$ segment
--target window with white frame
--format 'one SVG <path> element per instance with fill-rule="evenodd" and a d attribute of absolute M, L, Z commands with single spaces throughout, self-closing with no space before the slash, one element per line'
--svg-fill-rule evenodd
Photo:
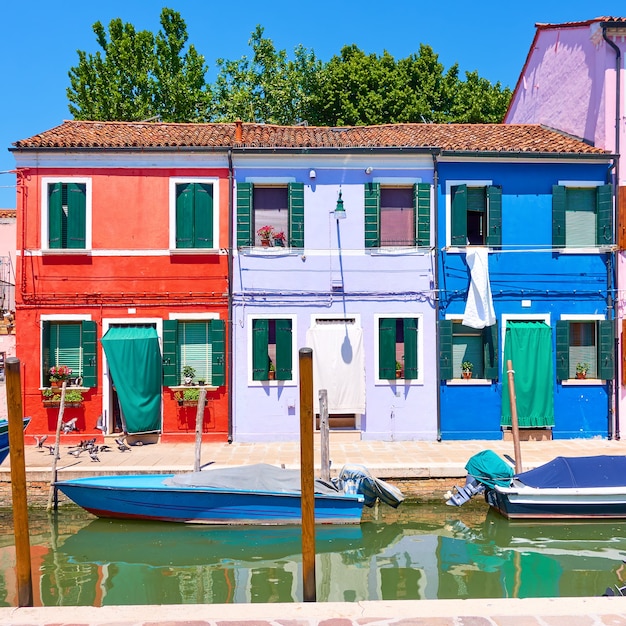
<path fill-rule="evenodd" d="M 378 336 L 377 350 L 378 354 L 377 375 L 378 380 L 390 380 L 394 379 L 413 380 L 420 378 L 420 330 L 421 316 L 377 316 Z"/>
<path fill-rule="evenodd" d="M 44 206 L 42 212 L 42 222 L 43 230 L 42 239 L 44 243 L 43 247 L 52 250 L 84 250 L 89 248 L 91 244 L 90 224 L 91 198 L 91 181 L 87 179 L 55 179 L 43 178 L 42 183 L 43 187 L 42 194 Z"/>
<path fill-rule="evenodd" d="M 289 381 L 293 379 L 293 320 L 289 318 L 263 318 L 251 318 L 251 349 L 252 381 L 259 381 L 276 380 Z"/>
<path fill-rule="evenodd" d="M 496 380 L 498 377 L 498 327 L 497 323 L 479 330 L 462 324 L 461 319 L 448 319 L 439 321 L 440 345 L 440 375 L 442 380 L 462 379 L 463 363 L 472 363 L 472 378 Z"/>
<path fill-rule="evenodd" d="M 451 246 L 457 246 L 476 245 L 493 247 L 502 245 L 502 190 L 499 186 L 468 183 L 450 186 L 450 222 Z"/>

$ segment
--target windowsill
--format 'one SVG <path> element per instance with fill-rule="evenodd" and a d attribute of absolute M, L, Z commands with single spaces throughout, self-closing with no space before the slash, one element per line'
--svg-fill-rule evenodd
<path fill-rule="evenodd" d="M 376 379 L 374 384 L 378 386 L 386 386 L 390 387 L 399 386 L 408 386 L 423 385 L 424 381 L 420 378 L 412 379 L 397 378 L 393 379 Z"/>
<path fill-rule="evenodd" d="M 249 256 L 299 256 L 301 253 L 301 249 L 296 249 L 289 247 L 267 247 L 256 246 L 252 247 L 241 248 L 239 253 Z"/>
<path fill-rule="evenodd" d="M 86 392 L 90 390 L 90 388 L 79 386 L 67 385 L 65 390 L 77 390 L 82 392 Z M 59 393 L 61 393 L 62 389 L 62 387 L 40 387 L 39 390 L 42 391 L 50 389 L 55 389 Z"/>
<path fill-rule="evenodd" d="M 174 391 L 190 389 L 205 389 L 208 391 L 214 391 L 219 389 L 219 386 L 205 385 L 178 385 L 176 386 L 170 386 L 169 388 Z"/>
<path fill-rule="evenodd" d="M 488 386 L 493 383 L 492 379 L 478 379 L 472 378 L 470 379 L 448 379 L 446 382 L 447 385 L 452 386 Z"/>
<path fill-rule="evenodd" d="M 495 252 L 500 251 L 496 248 L 487 246 L 486 244 L 482 245 L 474 244 L 475 245 L 459 246 L 449 246 L 445 248 L 446 253 L 459 254 L 466 254 L 470 250 L 474 248 L 487 248 L 488 252 Z"/>
<path fill-rule="evenodd" d="M 594 379 L 573 379 L 561 380 L 560 383 L 564 386 L 601 386 L 606 384 L 606 380 L 592 378 Z"/>
<path fill-rule="evenodd" d="M 42 249 L 41 252 L 42 256 L 91 256 L 93 250 L 89 249 L 80 249 L 57 248 L 53 249 Z"/>
<path fill-rule="evenodd" d="M 395 247 L 391 246 L 389 247 L 380 247 L 367 249 L 371 256 L 391 256 L 414 255 L 424 255 L 429 253 L 431 249 L 429 246 L 424 246 L 420 247 L 414 246 L 399 246 Z"/>
<path fill-rule="evenodd" d="M 270 386 L 268 387 L 285 386 L 295 386 L 297 381 L 291 380 L 254 380 L 248 382 L 248 385 L 252 387 L 263 387 Z"/>
<path fill-rule="evenodd" d="M 196 255 L 206 255 L 227 254 L 227 250 L 223 249 L 215 248 L 176 248 L 172 249 L 169 249 L 169 254 L 173 256 Z"/>

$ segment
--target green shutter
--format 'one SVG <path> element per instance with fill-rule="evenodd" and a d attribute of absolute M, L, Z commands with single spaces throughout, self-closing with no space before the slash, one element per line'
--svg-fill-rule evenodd
<path fill-rule="evenodd" d="M 597 187 L 597 221 L 596 242 L 598 246 L 607 246 L 613 244 L 613 209 L 612 186 L 610 184 Z"/>
<path fill-rule="evenodd" d="M 416 246 L 430 246 L 430 220 L 431 186 L 427 183 L 419 183 L 414 186 L 414 195 L 416 223 Z"/>
<path fill-rule="evenodd" d="M 487 186 L 488 217 L 488 230 L 486 240 L 487 247 L 496 247 L 501 246 L 502 242 L 502 189 L 498 186 Z"/>
<path fill-rule="evenodd" d="M 552 243 L 554 247 L 564 247 L 566 243 L 566 230 L 565 226 L 566 222 L 566 190 L 565 186 L 553 185 L 552 190 Z"/>
<path fill-rule="evenodd" d="M 269 376 L 269 357 L 268 353 L 269 333 L 269 321 L 266 319 L 254 319 L 252 326 L 252 366 L 253 370 L 252 375 L 252 380 L 268 380 Z"/>
<path fill-rule="evenodd" d="M 55 183 L 48 186 L 48 245 L 50 249 L 57 249 L 62 248 L 63 243 L 63 203 L 62 199 L 63 193 L 63 183 Z"/>
<path fill-rule="evenodd" d="M 72 249 L 84 249 L 86 245 L 86 184 L 67 183 L 67 190 L 68 215 L 67 226 L 67 248 Z"/>
<path fill-rule="evenodd" d="M 499 376 L 498 347 L 498 324 L 496 323 L 483 329 L 484 364 L 484 379 L 498 380 Z"/>
<path fill-rule="evenodd" d="M 559 320 L 556 324 L 556 376 L 557 380 L 565 380 L 569 379 L 569 346 L 570 342 L 569 335 L 569 321 Z"/>
<path fill-rule="evenodd" d="M 176 185 L 176 249 L 193 248 L 194 207 L 194 185 L 190 183 L 185 184 L 180 184 Z"/>
<path fill-rule="evenodd" d="M 193 235 L 193 248 L 210 249 L 214 247 L 213 216 L 214 212 L 213 197 L 213 185 L 197 183 L 193 185 L 194 189 Z"/>
<path fill-rule="evenodd" d="M 43 386 L 49 385 L 49 370 L 51 366 L 50 359 L 50 321 L 42 321 L 42 370 L 43 374 L 42 379 Z"/>
<path fill-rule="evenodd" d="M 418 320 L 415 318 L 403 318 L 404 344 L 404 379 L 410 380 L 418 378 L 419 369 L 418 358 Z"/>
<path fill-rule="evenodd" d="M 276 331 L 276 380 L 292 380 L 292 321 L 288 319 L 277 319 L 275 323 Z"/>
<path fill-rule="evenodd" d="M 454 378 L 453 373 L 453 324 L 452 320 L 439 320 L 438 324 L 439 340 L 439 376 L 441 380 L 448 380 Z"/>
<path fill-rule="evenodd" d="M 371 248 L 380 246 L 380 183 L 366 183 L 364 190 L 364 208 L 365 248 Z"/>
<path fill-rule="evenodd" d="M 452 197 L 451 204 L 451 246 L 467 246 L 467 185 L 460 185 L 451 188 Z"/>
<path fill-rule="evenodd" d="M 82 324 L 82 385 L 85 387 L 97 387 L 97 325 L 95 321 L 85 320 Z"/>
<path fill-rule="evenodd" d="M 180 385 L 180 380 L 178 362 L 178 320 L 163 320 L 163 385 L 171 387 Z"/>
<path fill-rule="evenodd" d="M 598 378 L 605 380 L 611 380 L 615 378 L 614 351 L 614 320 L 603 320 L 598 323 L 599 333 L 599 351 Z"/>
<path fill-rule="evenodd" d="M 379 379 L 384 380 L 388 380 L 395 379 L 396 347 L 396 318 L 379 318 Z"/>
<path fill-rule="evenodd" d="M 225 322 L 221 319 L 215 319 L 210 321 L 210 332 L 212 348 L 212 368 L 211 385 L 216 387 L 225 385 L 226 358 L 225 327 Z"/>
<path fill-rule="evenodd" d="M 289 183 L 288 188 L 289 218 L 289 246 L 296 248 L 304 248 L 304 183 Z"/>
<path fill-rule="evenodd" d="M 253 246 L 252 225 L 253 195 L 253 186 L 251 183 L 239 182 L 237 186 L 236 201 L 237 207 L 237 247 Z"/>

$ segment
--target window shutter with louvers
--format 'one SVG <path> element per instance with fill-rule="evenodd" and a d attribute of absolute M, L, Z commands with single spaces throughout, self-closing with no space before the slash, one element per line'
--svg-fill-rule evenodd
<path fill-rule="evenodd" d="M 427 183 L 418 183 L 414 188 L 415 201 L 416 231 L 416 246 L 430 246 L 430 204 L 431 186 Z"/>
<path fill-rule="evenodd" d="M 178 320 L 163 320 L 163 385 L 170 387 L 180 385 L 180 381 L 178 361 Z"/>
<path fill-rule="evenodd" d="M 557 380 L 565 380 L 569 379 L 569 321 L 559 320 L 556 324 L 556 376 Z"/>
<path fill-rule="evenodd" d="M 451 188 L 452 197 L 451 204 L 451 246 L 467 246 L 467 185 L 460 185 Z"/>
<path fill-rule="evenodd" d="M 95 321 L 85 320 L 82 324 L 82 385 L 85 387 L 93 387 L 97 386 L 97 325 Z"/>
<path fill-rule="evenodd" d="M 380 183 L 366 183 L 364 190 L 364 208 L 365 248 L 374 248 L 380 245 Z"/>
<path fill-rule="evenodd" d="M 301 183 L 289 183 L 288 188 L 289 216 L 289 246 L 296 248 L 304 248 L 304 185 Z"/>
<path fill-rule="evenodd" d="M 211 385 L 216 387 L 225 385 L 226 354 L 225 335 L 225 324 L 224 320 L 218 319 L 210 321 L 210 333 L 212 345 L 212 370 Z"/>
<path fill-rule="evenodd" d="M 252 225 L 252 220 L 253 200 L 252 202 L 253 187 L 252 183 L 239 182 L 237 186 L 236 196 L 237 200 L 236 204 L 237 216 L 237 247 L 245 247 L 253 245 Z"/>
<path fill-rule="evenodd" d="M 379 321 L 379 378 L 382 380 L 391 380 L 396 378 L 395 370 L 396 356 L 395 352 L 396 346 L 396 318 L 381 318 Z"/>

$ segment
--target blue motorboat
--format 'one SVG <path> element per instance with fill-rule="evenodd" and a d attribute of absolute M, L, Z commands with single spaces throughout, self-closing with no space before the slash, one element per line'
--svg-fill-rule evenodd
<path fill-rule="evenodd" d="M 9 434 L 8 436 L 9 422 L 5 418 L 0 421 L 0 463 L 2 463 L 9 454 Z M 25 429 L 30 422 L 30 417 L 24 417 L 23 420 L 23 428 Z"/>
<path fill-rule="evenodd" d="M 56 481 L 55 486 L 76 504 L 98 517 L 107 518 L 152 520 L 175 522 L 217 524 L 299 524 L 302 518 L 301 507 L 300 472 L 264 464 L 217 468 L 180 474 L 138 474 L 89 477 Z M 352 470 L 349 481 L 330 481 L 315 480 L 315 522 L 319 524 L 360 524 L 366 497 L 359 491 L 360 483 Z M 369 474 L 364 476 L 364 484 L 369 485 Z"/>

